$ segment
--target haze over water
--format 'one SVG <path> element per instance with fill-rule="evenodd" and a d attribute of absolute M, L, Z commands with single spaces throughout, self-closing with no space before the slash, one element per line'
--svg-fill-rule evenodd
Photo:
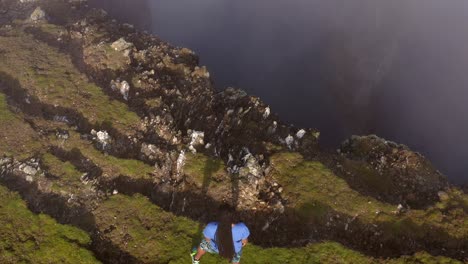
<path fill-rule="evenodd" d="M 220 89 L 230 86 L 238 87 L 262 98 L 282 119 L 299 127 L 314 127 L 321 130 L 323 144 L 328 147 L 336 147 L 343 140 L 353 134 L 375 134 L 407 145 L 426 156 L 455 183 L 468 182 L 468 124 L 468 54 L 466 46 L 468 42 L 468 1 L 460 0 L 441 1 L 435 0 L 393 1 L 375 0 L 152 0 L 92 0 L 90 4 L 106 8 L 112 15 L 145 29 L 176 45 L 190 48 L 200 55 L 202 65 L 206 65 L 214 78 L 216 87 Z"/>

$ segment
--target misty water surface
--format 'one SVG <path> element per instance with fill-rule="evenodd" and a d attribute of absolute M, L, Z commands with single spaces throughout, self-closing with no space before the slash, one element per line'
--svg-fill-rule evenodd
<path fill-rule="evenodd" d="M 375 0 L 179 0 L 92 0 L 91 4 L 106 8 L 111 14 L 136 25 L 140 28 L 149 30 L 175 45 L 189 47 L 200 55 L 202 64 L 207 65 L 218 89 L 233 86 L 242 88 L 264 100 L 285 120 L 299 127 L 316 127 L 322 131 L 322 141 L 326 146 L 335 147 L 344 139 L 353 134 L 376 134 L 405 144 L 429 157 L 452 181 L 468 182 L 465 172 L 468 168 L 468 117 L 467 112 L 468 86 L 468 53 L 465 46 L 468 41 L 468 2 L 461 0 L 440 1 L 436 0 L 393 1 Z"/>

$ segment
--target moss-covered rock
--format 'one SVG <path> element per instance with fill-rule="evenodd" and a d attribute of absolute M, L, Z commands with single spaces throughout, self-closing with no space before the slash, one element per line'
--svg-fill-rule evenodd
<path fill-rule="evenodd" d="M 350 182 L 371 194 L 379 197 L 386 202 L 406 204 L 414 208 L 423 208 L 431 205 L 438 201 L 438 192 L 448 187 L 447 179 L 438 171 L 433 166 L 427 159 L 420 154 L 412 151 L 408 147 L 374 136 L 354 136 L 343 143 L 340 150 L 343 156 L 341 167 L 344 175 L 351 175 Z"/>

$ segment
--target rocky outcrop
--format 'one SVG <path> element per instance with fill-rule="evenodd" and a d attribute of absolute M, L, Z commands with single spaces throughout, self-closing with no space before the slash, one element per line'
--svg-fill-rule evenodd
<path fill-rule="evenodd" d="M 379 188 L 379 195 L 386 200 L 397 204 L 400 203 L 414 207 L 423 207 L 434 203 L 439 200 L 438 193 L 448 187 L 448 183 L 446 179 L 440 172 L 436 170 L 428 160 L 420 154 L 412 151 L 408 147 L 374 136 L 354 136 L 342 144 L 340 152 L 345 158 L 350 160 L 352 164 L 345 162 L 345 169 L 349 169 L 350 173 L 354 173 L 357 181 L 379 183 L 384 186 L 385 191 Z M 371 189 L 372 186 L 365 186 Z"/>

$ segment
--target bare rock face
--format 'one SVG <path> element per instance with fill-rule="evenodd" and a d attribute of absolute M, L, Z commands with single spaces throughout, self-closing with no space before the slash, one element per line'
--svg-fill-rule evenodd
<path fill-rule="evenodd" d="M 354 136 L 343 143 L 340 150 L 343 155 L 353 163 L 353 166 L 348 166 L 356 175 L 357 180 L 363 179 L 368 182 L 372 182 L 379 183 L 384 186 L 378 191 L 384 191 L 381 196 L 387 196 L 386 200 L 397 203 L 404 203 L 414 207 L 422 207 L 439 200 L 438 193 L 449 186 L 445 178 L 440 172 L 436 170 L 428 160 L 420 154 L 412 151 L 406 146 L 387 141 L 376 136 Z"/>

